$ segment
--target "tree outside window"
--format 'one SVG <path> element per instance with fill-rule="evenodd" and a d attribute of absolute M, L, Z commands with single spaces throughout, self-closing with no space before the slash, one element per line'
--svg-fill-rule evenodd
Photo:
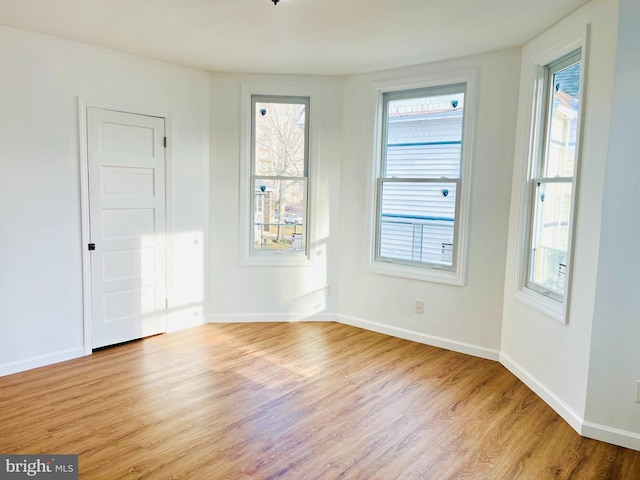
<path fill-rule="evenodd" d="M 308 149 L 309 97 L 292 97 L 252 95 L 252 176 L 251 180 L 253 200 L 252 204 L 253 214 L 253 253 L 259 253 L 271 251 L 288 252 L 305 252 L 307 231 Z"/>

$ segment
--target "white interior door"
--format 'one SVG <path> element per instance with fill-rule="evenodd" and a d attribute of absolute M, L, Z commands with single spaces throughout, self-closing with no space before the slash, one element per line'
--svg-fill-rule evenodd
<path fill-rule="evenodd" d="M 163 118 L 91 108 L 87 108 L 87 135 L 89 174 L 90 234 L 91 293 L 92 349 L 164 332 L 166 328 L 165 215 L 165 126 Z"/>

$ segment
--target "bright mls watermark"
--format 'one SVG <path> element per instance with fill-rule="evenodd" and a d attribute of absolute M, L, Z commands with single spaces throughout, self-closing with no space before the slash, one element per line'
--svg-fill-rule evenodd
<path fill-rule="evenodd" d="M 36 479 L 59 480 L 78 480 L 78 455 L 46 455 L 42 454 L 34 455 L 4 455 L 0 454 L 0 480 Z"/>

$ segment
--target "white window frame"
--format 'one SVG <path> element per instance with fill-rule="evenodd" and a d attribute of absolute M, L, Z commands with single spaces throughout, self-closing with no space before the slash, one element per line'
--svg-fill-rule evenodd
<path fill-rule="evenodd" d="M 405 278 L 461 286 L 465 285 L 467 259 L 472 158 L 474 149 L 474 133 L 476 121 L 477 83 L 477 70 L 463 70 L 441 74 L 427 75 L 416 78 L 377 83 L 372 86 L 372 101 L 374 122 L 371 135 L 372 147 L 372 157 L 368 188 L 369 207 L 366 218 L 368 237 L 368 247 L 365 252 L 364 269 L 368 272 Z M 463 125 L 461 158 L 458 189 L 458 200 L 455 221 L 455 236 L 456 240 L 453 253 L 454 263 L 453 267 L 425 263 L 420 265 L 395 262 L 379 257 L 377 253 L 378 236 L 378 193 L 383 160 L 384 110 L 384 93 L 399 92 L 449 86 L 459 84 L 466 84 L 464 121 Z"/>
<path fill-rule="evenodd" d="M 315 221 L 317 217 L 315 196 L 316 188 L 314 173 L 314 163 L 317 153 L 314 140 L 317 136 L 317 120 L 314 106 L 317 93 L 314 89 L 305 89 L 295 86 L 269 84 L 242 84 L 241 89 L 240 112 L 241 130 L 240 161 L 239 240 L 238 262 L 240 266 L 306 267 L 315 265 L 315 257 L 313 249 L 316 228 Z M 260 97 L 299 98 L 308 98 L 307 129 L 307 156 L 306 179 L 306 236 L 303 250 L 259 250 L 254 248 L 254 183 L 252 150 L 253 136 L 252 120 L 254 96 Z"/>
<path fill-rule="evenodd" d="M 541 53 L 536 57 L 524 59 L 523 75 L 530 94 L 529 118 L 526 123 L 527 139 L 527 166 L 523 179 L 522 188 L 520 240 L 518 246 L 515 298 L 563 324 L 568 323 L 573 271 L 572 262 L 575 243 L 574 233 L 579 201 L 579 176 L 582 160 L 582 144 L 585 108 L 584 100 L 588 64 L 587 60 L 588 54 L 587 48 L 589 33 L 588 27 L 584 35 L 553 47 Z M 535 184 L 543 158 L 545 145 L 547 95 L 548 91 L 547 86 L 549 66 L 558 62 L 578 51 L 580 52 L 581 71 L 580 86 L 580 109 L 577 129 L 575 158 L 569 227 L 565 287 L 564 296 L 552 295 L 539 288 L 532 288 L 529 282 L 531 233 L 533 224 Z"/>
<path fill-rule="evenodd" d="M 532 253 L 537 200 L 536 195 L 537 187 L 543 184 L 565 183 L 572 185 L 572 197 L 570 202 L 569 225 L 571 225 L 575 206 L 576 173 L 579 161 L 579 134 L 582 111 L 582 92 L 580 91 L 577 134 L 575 153 L 574 168 L 571 176 L 563 177 L 555 177 L 545 176 L 543 172 L 545 165 L 549 162 L 552 114 L 551 107 L 553 93 L 551 87 L 551 81 L 556 73 L 579 62 L 581 66 L 581 80 L 582 74 L 581 51 L 577 50 L 566 55 L 543 67 L 540 80 L 542 84 L 540 89 L 539 104 L 536 109 L 540 118 L 535 122 L 540 130 L 540 133 L 532 160 L 528 184 L 530 200 L 527 222 L 527 246 L 526 251 L 527 257 L 524 283 L 525 287 L 553 300 L 563 303 L 565 294 L 561 294 L 536 283 L 531 279 L 533 258 Z M 570 272 L 568 253 L 567 255 L 566 273 Z M 569 233 L 568 246 L 572 244 L 571 237 Z"/>

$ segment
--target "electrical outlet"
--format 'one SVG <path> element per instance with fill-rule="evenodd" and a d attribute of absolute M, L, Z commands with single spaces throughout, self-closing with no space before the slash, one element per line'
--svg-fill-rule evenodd
<path fill-rule="evenodd" d="M 331 287 L 327 285 L 327 286 L 324 287 L 324 290 L 325 296 L 332 296 L 332 291 Z"/>
<path fill-rule="evenodd" d="M 415 306 L 414 310 L 416 314 L 424 314 L 424 301 L 422 300 L 416 299 L 415 302 Z"/>
<path fill-rule="evenodd" d="M 636 389 L 635 402 L 640 403 L 640 380 L 637 380 L 636 385 Z"/>

